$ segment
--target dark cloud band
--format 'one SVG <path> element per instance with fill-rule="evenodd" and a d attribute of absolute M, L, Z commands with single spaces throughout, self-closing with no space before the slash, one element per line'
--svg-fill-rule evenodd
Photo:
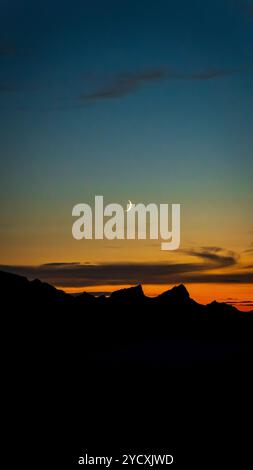
<path fill-rule="evenodd" d="M 148 69 L 137 72 L 128 73 L 117 75 L 95 90 L 87 93 L 81 93 L 78 98 L 82 103 L 90 103 L 105 100 L 121 98 L 137 91 L 142 87 L 153 82 L 158 82 L 167 80 L 210 80 L 233 75 L 241 71 L 238 69 L 232 69 L 212 68 L 201 71 L 188 73 L 176 71 L 166 67 L 162 67 L 160 68 Z"/>
<path fill-rule="evenodd" d="M 198 262 L 178 263 L 107 263 L 103 264 L 75 263 L 67 263 L 61 262 L 51 263 L 39 266 L 0 266 L 0 269 L 27 276 L 30 279 L 38 278 L 54 285 L 65 287 L 74 287 L 97 286 L 108 284 L 113 285 L 130 285 L 139 283 L 148 284 L 153 284 L 188 283 L 192 282 L 199 283 L 212 283 L 216 282 L 227 283 L 253 283 L 253 270 L 238 270 L 238 272 L 216 272 L 218 269 L 235 267 L 238 259 L 237 254 L 218 249 L 219 253 L 214 252 L 213 246 L 209 251 L 208 248 L 198 250 L 186 251 L 188 255 L 198 258 Z"/>

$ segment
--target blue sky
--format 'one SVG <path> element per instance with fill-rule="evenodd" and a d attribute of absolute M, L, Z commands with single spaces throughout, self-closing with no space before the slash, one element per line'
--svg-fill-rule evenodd
<path fill-rule="evenodd" d="M 150 260 L 164 260 L 163 255 L 145 248 L 106 251 L 102 245 L 83 250 L 71 240 L 71 208 L 78 202 L 91 202 L 96 194 L 103 194 L 108 202 L 173 202 L 182 204 L 182 249 L 191 246 L 217 246 L 240 253 L 250 248 L 252 241 L 252 207 L 253 139 L 252 134 L 253 84 L 253 2 L 236 0 L 188 1 L 122 1 L 82 0 L 41 2 L 4 0 L 1 4 L 0 27 L 0 140 L 1 175 L 0 179 L 2 263 L 19 264 L 37 264 L 41 262 L 97 260 L 113 259 Z"/>

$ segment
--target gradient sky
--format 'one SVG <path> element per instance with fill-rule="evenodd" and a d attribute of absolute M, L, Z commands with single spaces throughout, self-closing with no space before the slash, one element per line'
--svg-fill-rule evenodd
<path fill-rule="evenodd" d="M 83 0 L 41 2 L 2 0 L 0 22 L 0 147 L 1 168 L 0 185 L 1 216 L 0 239 L 0 264 L 31 276 L 36 275 L 64 288 L 82 288 L 108 290 L 113 286 L 143 281 L 151 295 L 161 287 L 178 282 L 197 283 L 202 294 L 210 283 L 216 286 L 215 296 L 226 291 L 222 298 L 252 302 L 253 260 L 252 182 L 253 178 L 253 2 L 230 0 L 125 1 Z M 93 203 L 95 194 L 103 194 L 107 202 L 162 202 L 182 204 L 182 243 L 179 252 L 160 252 L 159 243 L 126 241 L 118 242 L 74 241 L 71 234 L 73 205 L 79 202 Z M 86 263 L 80 279 L 80 266 L 73 268 L 69 276 L 69 263 Z M 50 263 L 61 263 L 61 269 L 50 268 L 41 266 Z"/>

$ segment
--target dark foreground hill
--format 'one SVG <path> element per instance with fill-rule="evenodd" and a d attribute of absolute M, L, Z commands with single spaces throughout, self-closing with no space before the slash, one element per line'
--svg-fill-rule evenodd
<path fill-rule="evenodd" d="M 14 434 L 13 445 L 20 446 L 20 461 L 34 469 L 34 461 L 56 468 L 67 468 L 77 465 L 78 456 L 88 452 L 94 455 L 112 455 L 116 458 L 125 453 L 173 453 L 178 468 L 216 468 L 217 462 L 226 469 L 234 463 L 239 468 L 250 468 L 251 440 L 248 425 L 252 417 L 252 389 L 251 384 L 253 349 L 252 344 L 253 315 L 241 312 L 229 305 L 213 302 L 205 307 L 192 300 L 184 285 L 179 285 L 155 298 L 146 298 L 140 286 L 114 292 L 110 297 L 96 298 L 86 292 L 74 297 L 37 280 L 33 281 L 10 273 L 0 272 L 0 288 L 3 324 L 8 323 L 2 330 L 6 341 L 5 351 L 8 397 L 11 401 L 9 423 Z"/>
<path fill-rule="evenodd" d="M 86 337 L 83 343 L 91 348 L 105 346 L 111 347 L 114 343 L 123 345 L 135 342 L 160 341 L 179 337 L 193 339 L 198 338 L 202 341 L 208 338 L 212 341 L 219 339 L 223 341 L 234 340 L 243 342 L 249 339 L 251 340 L 253 317 L 252 313 L 241 312 L 231 305 L 214 301 L 207 305 L 201 305 L 192 299 L 184 285 L 178 285 L 154 298 L 146 297 L 140 285 L 116 291 L 109 296 L 95 297 L 91 294 L 84 292 L 76 296 L 72 296 L 46 283 L 37 280 L 29 281 L 24 277 L 10 273 L 0 271 L 0 280 L 1 300 L 18 316 L 18 320 L 24 320 L 26 314 L 32 314 L 33 319 L 41 317 L 41 328 L 45 321 L 49 321 L 52 326 L 61 320 L 62 326 L 67 322 L 69 330 L 74 325 L 79 325 L 78 334 L 86 333 Z"/>

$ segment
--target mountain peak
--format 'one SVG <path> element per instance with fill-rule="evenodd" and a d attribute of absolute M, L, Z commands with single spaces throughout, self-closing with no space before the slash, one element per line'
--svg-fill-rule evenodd
<path fill-rule="evenodd" d="M 141 283 L 137 285 L 132 287 L 122 289 L 115 291 L 111 294 L 110 299 L 117 301 L 134 301 L 143 300 L 145 297 Z"/>
<path fill-rule="evenodd" d="M 171 294 L 179 296 L 183 298 L 183 297 L 188 299 L 190 296 L 188 291 L 184 285 L 185 284 L 181 284 L 177 286 L 175 286 L 170 290 Z"/>
<path fill-rule="evenodd" d="M 183 284 L 179 284 L 181 285 L 175 286 L 171 289 L 164 292 L 160 295 L 157 298 L 161 300 L 169 299 L 173 301 L 182 302 L 186 302 L 190 300 L 190 296 L 188 291 L 184 285 Z"/>

